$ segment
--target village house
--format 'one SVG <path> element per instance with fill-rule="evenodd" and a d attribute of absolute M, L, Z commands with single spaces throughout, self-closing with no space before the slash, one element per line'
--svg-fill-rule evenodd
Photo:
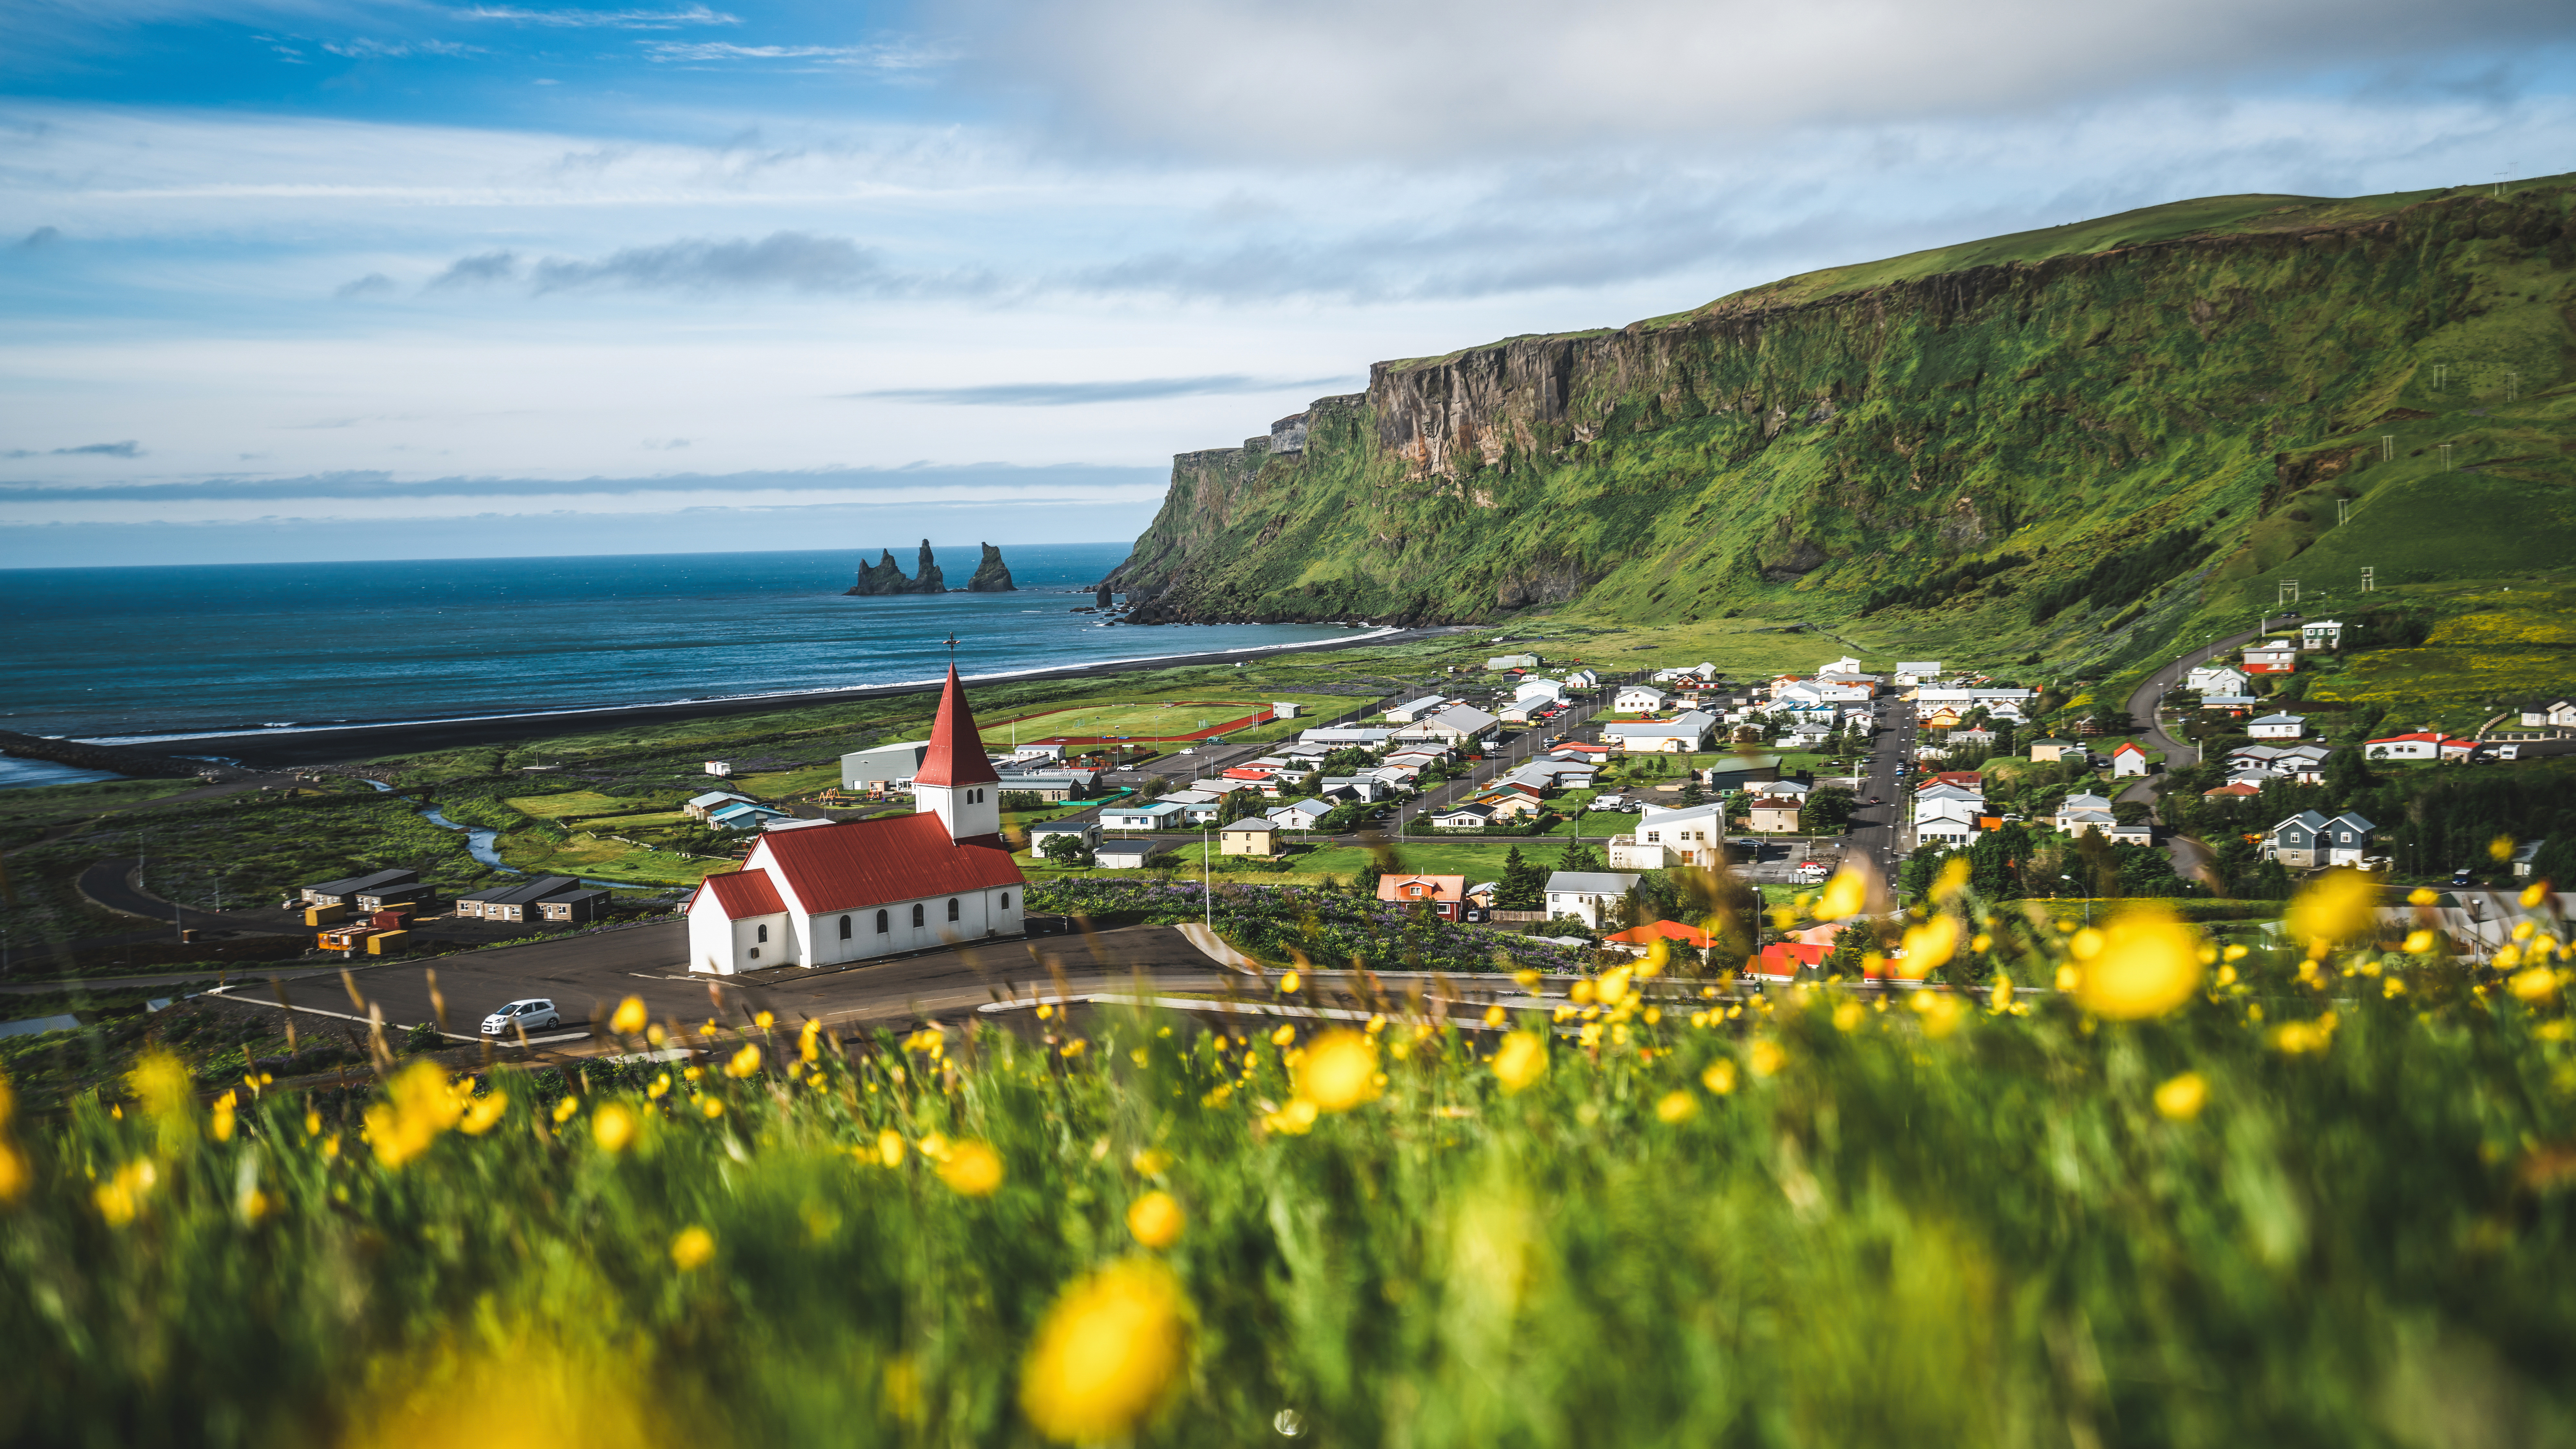
<path fill-rule="evenodd" d="M 1357 727 L 1336 726 L 1311 728 L 1301 731 L 1299 742 L 1306 745 L 1324 746 L 1328 751 L 1351 747 L 1356 747 L 1374 751 L 1385 747 L 1398 734 L 1396 729 L 1371 726 Z"/>
<path fill-rule="evenodd" d="M 2330 819 L 2311 809 L 2274 825 L 2268 835 L 2265 852 L 2287 867 L 2306 868 L 2358 865 L 2368 852 L 2373 823 L 2352 811 Z"/>
<path fill-rule="evenodd" d="M 1667 707 L 1669 696 L 1662 690 L 1646 685 L 1627 685 L 1618 690 L 1614 696 L 1612 708 L 1617 713 L 1658 713 Z"/>
<path fill-rule="evenodd" d="M 1394 904 L 1424 907 L 1439 918 L 1454 921 L 1460 919 L 1466 895 L 1466 878 L 1462 875 L 1387 875 L 1379 877 L 1378 900 Z"/>
<path fill-rule="evenodd" d="M 1445 706 L 1448 702 L 1444 696 L 1429 695 L 1406 701 L 1386 711 L 1384 717 L 1388 722 L 1399 725 L 1411 724 Z"/>
<path fill-rule="evenodd" d="M 912 779 L 929 747 L 929 742 L 925 740 L 883 744 L 841 755 L 841 788 L 856 792 L 879 795 L 898 791 Z"/>
<path fill-rule="evenodd" d="M 2220 713 L 2232 717 L 2242 717 L 2260 704 L 2260 699 L 2249 694 L 2227 694 L 2209 693 L 2202 696 L 2201 707 L 2204 711 Z"/>
<path fill-rule="evenodd" d="M 1709 933 L 1701 928 L 1675 921 L 1658 921 L 1603 936 L 1602 947 L 1633 957 L 1643 957 L 1649 953 L 1655 941 L 1663 941 L 1697 951 L 1706 951 L 1711 943 Z"/>
<path fill-rule="evenodd" d="M 2032 741 L 2028 757 L 2035 762 L 2055 762 L 2071 759 L 2080 763 L 2091 758 L 2087 747 L 2077 741 L 2053 738 Z"/>
<path fill-rule="evenodd" d="M 1914 813 L 1914 829 L 1918 843 L 1939 843 L 1952 846 L 1964 845 L 1972 841 L 1981 828 L 1984 806 L 1981 800 L 1944 798 L 1918 803 Z"/>
<path fill-rule="evenodd" d="M 2115 778 L 2126 777 L 2145 777 L 2149 772 L 2149 761 L 2147 752 L 2133 742 L 2124 742 L 2113 750 L 2111 757 L 2112 774 Z"/>
<path fill-rule="evenodd" d="M 756 804 L 750 797 L 733 792 L 711 791 L 694 797 L 683 804 L 682 813 L 690 818 L 703 821 L 708 820 L 715 811 L 734 805 Z"/>
<path fill-rule="evenodd" d="M 1143 869 L 1161 846 L 1149 841 L 1108 841 L 1098 846 L 1094 853 L 1095 866 L 1107 869 Z"/>
<path fill-rule="evenodd" d="M 1031 853 L 1044 856 L 1044 848 L 1049 841 L 1060 836 L 1068 836 L 1077 840 L 1084 851 L 1096 850 L 1101 841 L 1101 827 L 1095 822 L 1069 821 L 1034 826 L 1028 831 Z"/>
<path fill-rule="evenodd" d="M 1453 705 L 1397 731 L 1394 738 L 1406 741 L 1428 741 L 1446 747 L 1461 747 L 1483 739 L 1493 733 L 1499 723 L 1496 716 L 1466 705 Z"/>
<path fill-rule="evenodd" d="M 1711 803 L 1673 808 L 1645 807 L 1632 833 L 1613 837 L 1608 852 L 1609 864 L 1618 869 L 1651 870 L 1680 865 L 1715 868 L 1724 864 L 1725 811 L 1721 803 Z"/>
<path fill-rule="evenodd" d="M 1220 853 L 1227 856 L 1272 857 L 1279 852 L 1279 828 L 1268 819 L 1241 819 L 1222 827 L 1218 833 Z"/>
<path fill-rule="evenodd" d="M 1482 830 L 1493 824 L 1496 812 L 1492 806 L 1470 802 L 1452 806 L 1432 815 L 1431 820 L 1433 828 L 1443 830 Z"/>
<path fill-rule="evenodd" d="M 2542 695 L 2523 698 L 2512 706 L 2522 727 L 2561 730 L 2576 730 L 2576 699 L 2561 695 Z"/>
<path fill-rule="evenodd" d="M 2295 643 L 2288 641 L 2266 641 L 2259 644 L 2248 645 L 2240 655 L 2245 671 L 2249 674 L 2286 674 L 2295 672 L 2298 662 L 2299 648 Z"/>
<path fill-rule="evenodd" d="M 1487 671 L 1505 671 L 1519 669 L 1533 669 L 1541 666 L 1541 656 L 1535 653 L 1519 653 L 1491 657 L 1484 663 Z"/>
<path fill-rule="evenodd" d="M 2078 821 L 2083 817 L 2100 816 L 2100 823 L 2106 827 L 2110 822 L 2111 801 L 2106 797 L 2089 793 L 2074 793 L 2066 797 L 2061 803 L 2051 825 L 2060 832 L 2070 834 L 2080 833 Z"/>
<path fill-rule="evenodd" d="M 518 923 L 547 920 L 588 921 L 603 913 L 611 894 L 605 890 L 585 889 L 577 877 L 548 875 L 458 897 L 451 912 L 456 918 Z"/>
<path fill-rule="evenodd" d="M 2247 733 L 2258 739 L 2299 739 L 2305 734 L 2304 717 L 2284 712 L 2260 717 L 2248 722 Z"/>
<path fill-rule="evenodd" d="M 1804 801 L 1802 796 L 1769 792 L 1769 786 L 1757 786 L 1754 793 L 1747 796 L 1744 805 L 1747 829 L 1757 834 L 1797 834 L 1801 828 L 1801 812 Z"/>
<path fill-rule="evenodd" d="M 1324 817 L 1330 814 L 1334 806 L 1318 799 L 1305 799 L 1266 811 L 1266 818 L 1284 830 L 1310 832 L 1317 828 Z"/>
<path fill-rule="evenodd" d="M 1641 875 L 1624 873 L 1558 871 L 1551 874 L 1544 886 L 1545 908 L 1550 917 L 1565 916 L 1580 919 L 1590 928 L 1599 929 L 1608 915 L 1621 907 L 1627 895 L 1639 883 Z"/>
<path fill-rule="evenodd" d="M 2214 800 L 2247 799 L 2259 796 L 2260 787 L 2249 781 L 2231 780 L 2231 782 L 2202 792 L 2204 798 Z"/>
<path fill-rule="evenodd" d="M 711 809 L 706 817 L 708 825 L 717 829 L 740 831 L 765 829 L 772 825 L 793 820 L 787 812 L 772 807 L 744 801 L 735 801 Z"/>
<path fill-rule="evenodd" d="M 2364 747 L 2367 758 L 2375 760 L 2465 760 L 2475 749 L 2475 740 L 2450 736 L 2438 731 L 2421 731 L 2367 740 Z"/>
<path fill-rule="evenodd" d="M 1611 723 L 1602 727 L 1602 739 L 1629 753 L 1690 753 L 1703 749 L 1716 720 L 1708 714 L 1692 711 L 1668 721 Z"/>
<path fill-rule="evenodd" d="M 2204 694 L 2214 693 L 2236 695 L 2244 693 L 2249 681 L 2246 672 L 2228 665 L 2212 663 L 2192 668 L 2187 674 L 2185 687 L 2191 691 Z"/>
<path fill-rule="evenodd" d="M 1164 800 L 1132 803 L 1104 808 L 1100 814 L 1100 822 L 1106 829 L 1126 831 L 1154 831 L 1176 828 L 1180 817 L 1188 807 L 1183 804 Z"/>
<path fill-rule="evenodd" d="M 2339 620 L 2319 620 L 2304 622 L 2301 627 L 2301 640 L 2303 648 L 2308 651 L 2329 650 L 2339 647 L 2341 634 L 2345 626 Z"/>
<path fill-rule="evenodd" d="M 1918 686 L 1936 681 L 1941 675 L 1940 661 L 1934 660 L 1899 661 L 1894 664 L 1892 683 L 1901 687 Z"/>
<path fill-rule="evenodd" d="M 917 813 L 763 835 L 739 871 L 707 877 L 688 901 L 689 970 L 725 975 L 780 966 L 839 964 L 984 937 L 1023 935 L 1024 878 L 1000 832 L 997 774 L 984 754 L 958 676 L 949 670 L 928 747 L 912 780 Z"/>

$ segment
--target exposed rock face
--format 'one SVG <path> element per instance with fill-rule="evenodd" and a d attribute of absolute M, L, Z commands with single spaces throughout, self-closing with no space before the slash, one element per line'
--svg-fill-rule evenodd
<path fill-rule="evenodd" d="M 1111 607 L 1113 600 L 1113 592 L 1110 584 L 1105 581 L 1096 586 L 1096 607 L 1102 609 Z"/>
<path fill-rule="evenodd" d="M 1865 597 L 2029 535 L 2031 558 L 1972 598 L 2015 628 L 2027 621 L 2015 590 L 2047 587 L 2145 534 L 2201 526 L 2231 547 L 2272 496 L 2407 464 L 2380 456 L 2376 429 L 2468 406 L 2415 367 L 2493 308 L 2558 346 L 2570 327 L 2550 286 L 2527 296 L 2492 270 L 2508 263 L 2565 269 L 2576 252 L 2576 191 L 2553 182 L 2502 200 L 2464 194 L 2370 206 L 2282 197 L 2226 198 L 2233 220 L 2174 222 L 2154 211 L 1997 243 L 1910 271 L 1898 261 L 1809 275 L 1614 330 L 1524 338 L 1372 367 L 1366 393 L 1324 398 L 1238 446 L 1177 454 L 1163 508 L 1104 586 L 1125 595 L 1133 622 L 1320 620 L 1460 622 L 1576 599 L 1609 618 L 1663 622 L 1792 609 L 1858 612 Z M 2339 339 L 2330 360 L 2304 340 L 2322 328 Z"/>
<path fill-rule="evenodd" d="M 919 577 L 907 577 L 889 550 L 881 550 L 880 561 L 861 569 L 854 586 L 845 591 L 845 596 L 873 596 L 946 592 L 945 584 L 926 538 L 919 549 Z M 987 546 L 988 563 L 998 563 L 998 555 Z M 1010 587 L 1006 570 L 1002 587 Z"/>
<path fill-rule="evenodd" d="M 968 586 L 970 592 L 1005 592 L 1016 591 L 1016 586 L 998 548 L 988 543 L 980 544 L 982 552 L 980 563 Z"/>
<path fill-rule="evenodd" d="M 209 773 L 234 774 L 203 762 L 182 760 L 125 747 L 90 745 L 68 740 L 25 735 L 17 732 L 0 731 L 0 753 L 87 769 L 109 771 L 131 777 L 152 778 L 186 778 Z"/>

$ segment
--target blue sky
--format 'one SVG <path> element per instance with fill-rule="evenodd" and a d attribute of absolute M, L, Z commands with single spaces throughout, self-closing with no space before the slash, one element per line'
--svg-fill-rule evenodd
<path fill-rule="evenodd" d="M 1456 0 L 975 0 L 949 5 L 455 3 L 451 0 L 121 0 L 121 4 L 0 3 L 0 565 L 292 558 L 364 547 L 401 555 L 878 545 L 920 538 L 1128 538 L 1152 515 L 1171 453 L 1238 441 L 1317 395 L 1359 387 L 1369 364 L 1526 332 L 1620 324 L 1803 270 L 2214 192 L 2355 194 L 2566 171 L 2576 129 L 2576 6 L 2231 0 L 2120 8 L 2028 3 Z"/>

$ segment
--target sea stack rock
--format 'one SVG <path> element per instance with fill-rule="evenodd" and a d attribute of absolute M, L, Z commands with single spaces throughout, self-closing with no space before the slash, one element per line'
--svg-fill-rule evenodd
<path fill-rule="evenodd" d="M 926 593 L 941 593 L 946 591 L 943 576 L 937 564 L 929 541 L 925 538 L 921 543 L 918 556 L 917 574 L 910 587 L 909 592 Z"/>
<path fill-rule="evenodd" d="M 1104 581 L 1097 586 L 1096 597 L 1096 608 L 1106 609 L 1112 606 L 1112 589 L 1110 584 Z"/>
<path fill-rule="evenodd" d="M 998 548 L 983 542 L 981 560 L 968 586 L 968 590 L 974 592 L 1005 592 L 1016 591 L 1016 586 Z"/>
<path fill-rule="evenodd" d="M 881 560 L 875 564 L 864 566 L 858 573 L 855 585 L 844 593 L 849 596 L 871 596 L 900 594 L 914 591 L 912 581 L 905 575 L 889 551 L 881 551 Z"/>

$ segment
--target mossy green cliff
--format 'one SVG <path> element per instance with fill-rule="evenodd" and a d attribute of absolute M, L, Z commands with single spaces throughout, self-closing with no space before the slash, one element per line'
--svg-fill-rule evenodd
<path fill-rule="evenodd" d="M 1164 508 L 1113 578 L 1141 620 L 1487 620 L 1561 603 L 1604 621 L 1672 623 L 1741 613 L 1928 638 L 1965 634 L 1988 648 L 2069 647 L 2103 660 L 2205 614 L 2272 598 L 2280 568 L 2343 526 L 2368 558 L 2319 557 L 2304 568 L 2376 566 L 2380 586 L 2559 565 L 2576 533 L 2576 338 L 2569 312 L 2576 257 L 2569 178 L 2347 201 L 2268 196 L 2207 199 L 1798 277 L 1611 331 L 1520 337 L 1435 358 L 1376 364 L 1364 393 L 1322 399 L 1240 447 L 1179 454 Z"/>

